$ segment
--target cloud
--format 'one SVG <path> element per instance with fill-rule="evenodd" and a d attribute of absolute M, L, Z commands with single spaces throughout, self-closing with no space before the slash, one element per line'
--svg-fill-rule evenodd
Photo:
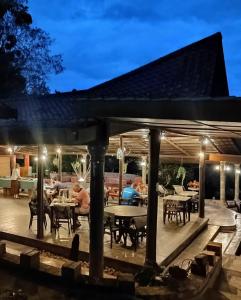
<path fill-rule="evenodd" d="M 53 52 L 63 54 L 65 70 L 63 74 L 51 78 L 50 82 L 51 90 L 62 90 L 82 89 L 104 81 L 110 79 L 186 45 L 218 31 L 222 31 L 231 94 L 240 94 L 240 70 L 241 59 L 238 51 L 241 46 L 241 41 L 239 36 L 240 24 L 239 12 L 241 8 L 241 3 L 237 0 L 230 1 L 206 0 L 187 1 L 173 0 L 134 0 L 130 1 L 110 0 L 97 1 L 89 0 L 70 0 L 66 1 L 62 0 L 43 1 L 29 0 L 30 8 L 35 24 L 48 32 L 56 40 L 52 48 Z"/>

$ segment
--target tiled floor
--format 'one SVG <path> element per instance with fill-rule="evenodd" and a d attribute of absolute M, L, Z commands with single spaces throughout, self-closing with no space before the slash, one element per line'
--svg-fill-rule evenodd
<path fill-rule="evenodd" d="M 23 198 L 19 199 L 11 199 L 0 197 L 0 231 L 3 231 L 27 237 L 36 238 L 36 221 L 34 221 L 31 230 L 28 229 L 29 219 L 29 215 L 28 200 Z M 191 215 L 191 222 L 187 222 L 185 226 L 178 226 L 174 223 L 167 223 L 165 226 L 162 221 L 162 200 L 159 198 L 158 219 L 157 244 L 157 262 L 161 262 L 186 239 L 188 235 L 197 229 L 203 221 L 203 219 L 199 219 L 197 213 Z M 111 250 L 109 241 L 110 237 L 107 234 L 104 239 L 104 254 L 107 256 L 143 265 L 145 253 L 145 239 L 136 252 L 132 250 L 123 247 L 119 244 L 113 244 L 113 248 Z M 210 216 L 210 222 L 217 225 L 219 219 L 220 224 L 224 225 L 225 221 L 229 225 L 235 223 L 235 213 L 228 211 L 225 209 L 220 209 L 218 205 L 212 205 L 208 204 L 206 208 L 208 218 Z M 49 220 L 47 216 L 48 225 L 45 234 L 45 241 L 69 247 L 71 244 L 73 236 L 68 234 L 67 228 L 60 228 L 58 235 L 51 234 L 49 228 Z M 81 222 L 82 225 L 77 232 L 80 236 L 80 249 L 84 251 L 88 251 L 89 241 L 88 235 L 89 231 L 88 223 L 86 219 L 82 219 Z M 218 209 L 221 213 L 217 213 Z"/>

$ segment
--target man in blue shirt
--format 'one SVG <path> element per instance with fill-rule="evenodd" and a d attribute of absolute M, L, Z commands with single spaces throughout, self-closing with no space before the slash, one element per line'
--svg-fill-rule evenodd
<path fill-rule="evenodd" d="M 122 204 L 132 205 L 135 199 L 135 197 L 140 197 L 140 194 L 132 187 L 131 186 L 132 183 L 130 179 L 128 182 L 127 180 L 127 186 L 123 189 L 122 194 L 122 200 L 123 198 Z"/>

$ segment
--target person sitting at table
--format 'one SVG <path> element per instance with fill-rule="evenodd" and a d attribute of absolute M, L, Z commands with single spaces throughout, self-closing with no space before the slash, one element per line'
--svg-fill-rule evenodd
<path fill-rule="evenodd" d="M 51 197 L 52 199 L 58 196 L 59 195 L 59 191 L 60 189 L 64 189 L 68 188 L 66 183 L 62 182 L 57 180 L 57 178 L 53 178 L 52 181 L 52 186 L 50 188 L 51 192 L 52 190 Z"/>
<path fill-rule="evenodd" d="M 122 194 L 122 199 L 125 201 L 121 203 L 124 204 L 132 205 L 135 199 L 135 197 L 140 197 L 140 194 L 130 185 L 132 185 L 132 181 L 130 180 L 127 181 L 127 186 L 123 189 Z M 127 200 L 127 204 L 126 202 Z"/>
<path fill-rule="evenodd" d="M 78 215 L 87 215 L 89 214 L 90 204 L 90 198 L 88 193 L 79 183 L 75 183 L 73 187 L 72 198 L 73 201 L 78 204 L 78 207 L 75 208 L 75 214 Z M 80 226 L 81 225 L 77 220 L 76 222 L 76 226 Z"/>

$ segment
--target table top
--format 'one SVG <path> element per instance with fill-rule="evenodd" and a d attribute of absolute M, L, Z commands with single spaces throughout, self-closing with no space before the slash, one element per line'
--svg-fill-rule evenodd
<path fill-rule="evenodd" d="M 178 193 L 178 195 L 183 196 L 188 196 L 192 197 L 198 195 L 198 192 L 194 191 L 184 191 L 180 193 Z"/>
<path fill-rule="evenodd" d="M 199 188 L 189 187 L 188 186 L 188 190 L 193 191 L 194 191 L 198 192 L 199 190 Z"/>
<path fill-rule="evenodd" d="M 184 202 L 190 200 L 191 197 L 189 196 L 173 195 L 168 195 L 164 197 L 163 196 L 163 200 L 167 200 L 176 201 Z"/>
<path fill-rule="evenodd" d="M 74 202 L 70 200 L 65 201 L 67 202 L 60 202 L 55 200 L 57 199 L 55 199 L 51 202 L 50 207 L 58 206 L 69 207 L 74 207 L 78 205 Z"/>
<path fill-rule="evenodd" d="M 147 209 L 142 207 L 135 206 L 121 205 L 117 205 L 113 206 L 105 207 L 104 211 L 108 213 L 112 213 L 113 214 L 117 217 L 126 217 L 128 218 L 142 216 L 146 216 L 147 214 Z"/>

